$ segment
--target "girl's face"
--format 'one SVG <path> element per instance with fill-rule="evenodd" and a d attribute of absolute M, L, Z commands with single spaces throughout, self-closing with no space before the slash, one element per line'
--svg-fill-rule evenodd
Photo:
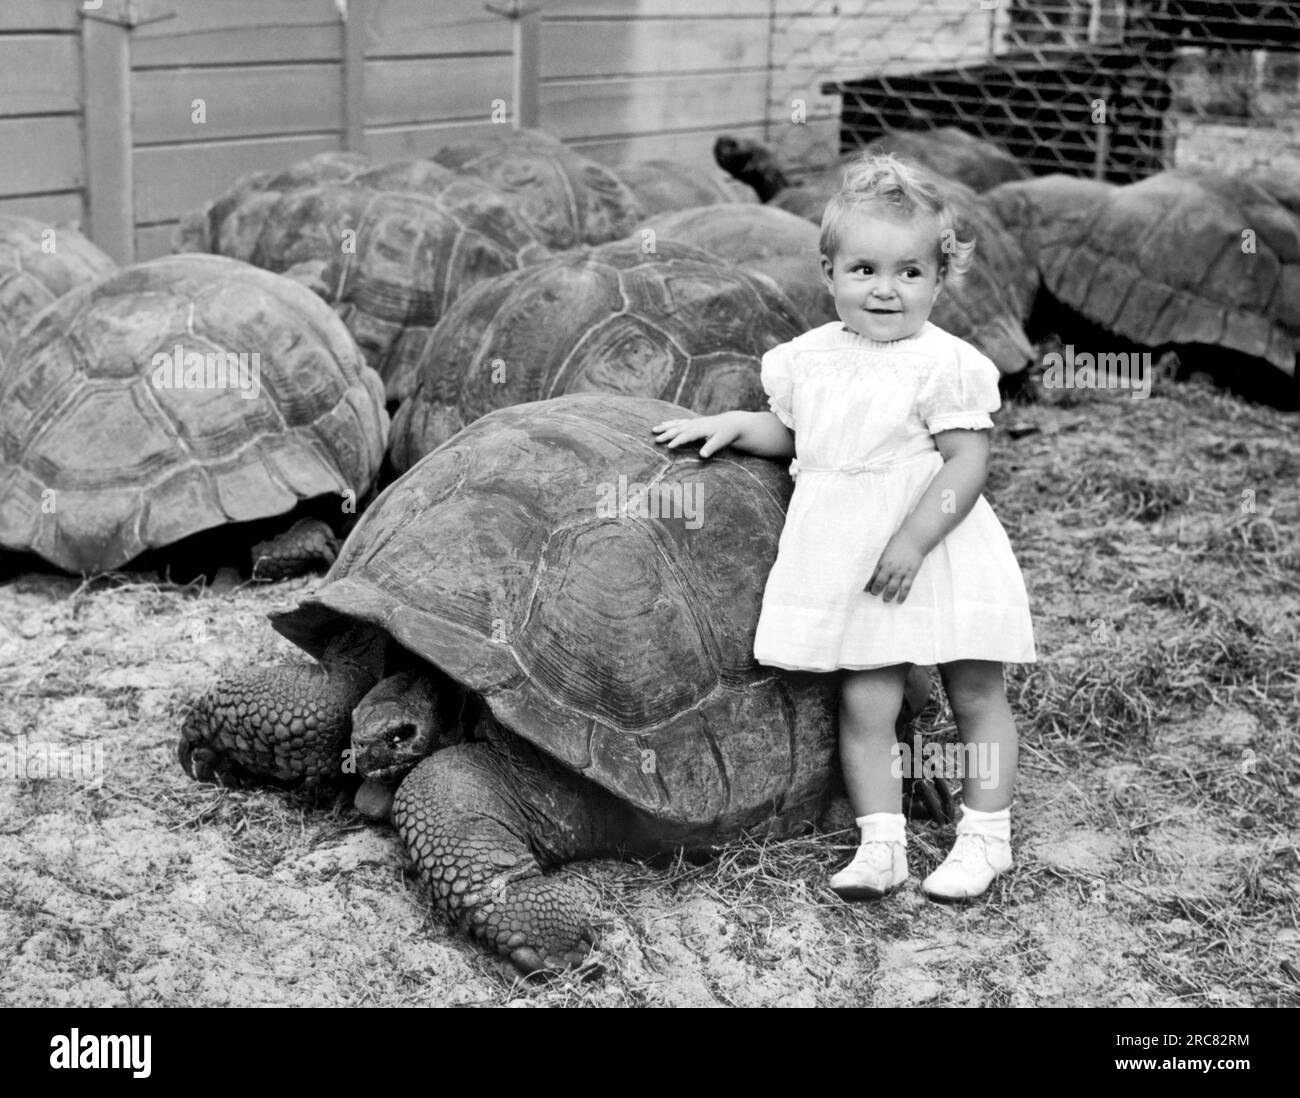
<path fill-rule="evenodd" d="M 942 288 L 939 266 L 940 224 L 935 215 L 918 212 L 909 216 L 883 209 L 860 214 L 845 222 L 835 259 L 821 258 L 824 281 L 833 296 L 838 314 L 846 326 L 864 337 L 877 341 L 894 341 L 915 335 L 925 323 Z"/>

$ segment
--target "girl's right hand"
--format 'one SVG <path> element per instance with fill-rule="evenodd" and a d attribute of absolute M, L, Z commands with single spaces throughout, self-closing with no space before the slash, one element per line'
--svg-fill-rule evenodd
<path fill-rule="evenodd" d="M 707 458 L 717 451 L 735 442 L 742 433 L 741 425 L 732 413 L 724 413 L 716 415 L 665 421 L 653 427 L 657 443 L 666 443 L 670 449 L 692 441 L 705 440 L 698 453 L 701 458 Z"/>

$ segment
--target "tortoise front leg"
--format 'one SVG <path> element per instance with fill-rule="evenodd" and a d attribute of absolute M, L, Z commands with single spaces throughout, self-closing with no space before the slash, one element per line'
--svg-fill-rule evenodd
<path fill-rule="evenodd" d="M 543 875 L 543 865 L 609 851 L 617 844 L 626 812 L 618 801 L 524 746 L 506 748 L 496 743 L 468 743 L 445 748 L 418 764 L 399 788 L 393 806 L 393 821 L 433 894 L 439 910 L 462 930 L 527 973 L 565 969 L 581 964 L 595 941 L 588 917 L 591 897 L 583 885 L 562 873 Z"/>
<path fill-rule="evenodd" d="M 265 781 L 311 786 L 337 778 L 341 772 L 343 753 L 349 746 L 351 712 L 375 680 L 361 669 L 345 665 L 329 670 L 317 665 L 294 665 L 249 671 L 222 679 L 197 702 L 183 723 L 177 755 L 186 773 L 197 780 L 239 786 Z"/>
<path fill-rule="evenodd" d="M 334 564 L 338 554 L 340 543 L 332 528 L 323 520 L 312 518 L 298 519 L 287 531 L 253 546 L 251 553 L 253 579 L 276 581 L 326 570 Z"/>

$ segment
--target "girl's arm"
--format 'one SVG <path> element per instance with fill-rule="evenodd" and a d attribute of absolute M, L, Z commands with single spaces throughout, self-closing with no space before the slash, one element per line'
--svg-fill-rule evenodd
<path fill-rule="evenodd" d="M 936 433 L 934 437 L 936 445 L 944 459 L 944 464 L 903 524 L 887 544 L 864 590 L 874 595 L 883 595 L 885 601 L 904 601 L 923 560 L 966 516 L 979 498 L 988 476 L 989 430 L 950 430 Z"/>
<path fill-rule="evenodd" d="M 795 452 L 793 433 L 771 412 L 730 411 L 716 415 L 665 421 L 652 427 L 657 443 L 666 443 L 670 449 L 688 442 L 704 439 L 698 455 L 706 459 L 722 447 L 730 446 L 748 453 L 768 457 L 792 457 Z"/>

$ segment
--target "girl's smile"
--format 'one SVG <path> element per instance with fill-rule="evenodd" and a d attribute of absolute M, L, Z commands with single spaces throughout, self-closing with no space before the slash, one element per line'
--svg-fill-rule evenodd
<path fill-rule="evenodd" d="M 835 301 L 837 312 L 845 325 L 862 336 L 877 341 L 895 341 L 917 334 L 928 318 L 942 286 L 939 265 L 940 224 L 935 216 L 924 212 L 906 217 L 883 209 L 868 216 L 857 217 L 845 225 L 834 261 L 822 256 L 823 277 Z"/>

